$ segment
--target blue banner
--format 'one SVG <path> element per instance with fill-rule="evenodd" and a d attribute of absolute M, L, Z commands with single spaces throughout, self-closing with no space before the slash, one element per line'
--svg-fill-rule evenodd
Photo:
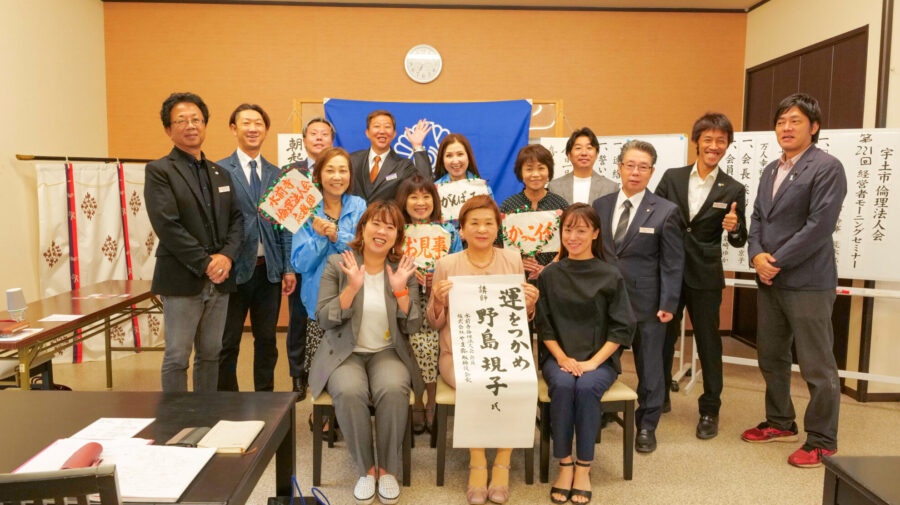
<path fill-rule="evenodd" d="M 513 169 L 518 150 L 527 145 L 532 105 L 526 100 L 487 102 L 425 103 L 384 102 L 329 99 L 324 104 L 326 117 L 332 122 L 336 130 L 335 143 L 350 152 L 371 147 L 365 133 L 367 115 L 372 111 L 381 109 L 390 111 L 397 119 L 397 135 L 392 144 L 393 150 L 402 156 L 412 158 L 412 148 L 404 133 L 406 128 L 411 128 L 423 117 L 434 124 L 424 143 L 433 167 L 440 142 L 448 133 L 462 133 L 470 142 L 481 177 L 487 180 L 499 204 L 507 197 L 522 190 L 522 184 L 515 177 Z"/>

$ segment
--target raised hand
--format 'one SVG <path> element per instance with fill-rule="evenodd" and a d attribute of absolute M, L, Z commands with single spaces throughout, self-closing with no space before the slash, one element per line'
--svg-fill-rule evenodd
<path fill-rule="evenodd" d="M 411 256 L 403 255 L 398 264 L 396 272 L 393 270 L 390 265 L 386 265 L 387 276 L 392 290 L 396 292 L 403 291 L 407 286 L 407 282 L 411 275 L 415 272 L 416 268 L 414 260 Z"/>
<path fill-rule="evenodd" d="M 363 286 L 365 275 L 365 265 L 357 265 L 356 258 L 352 251 L 346 250 L 341 253 L 343 259 L 339 262 L 339 266 L 349 280 L 349 286 L 353 289 L 358 291 Z"/>
<path fill-rule="evenodd" d="M 408 128 L 405 129 L 405 134 L 413 148 L 422 147 L 427 134 L 434 124 L 423 118 L 419 120 L 415 126 L 412 129 Z"/>
<path fill-rule="evenodd" d="M 737 203 L 733 202 L 731 206 L 730 212 L 724 217 L 722 224 L 722 228 L 729 232 L 733 232 L 737 231 L 738 227 L 738 217 L 736 213 L 736 207 Z"/>

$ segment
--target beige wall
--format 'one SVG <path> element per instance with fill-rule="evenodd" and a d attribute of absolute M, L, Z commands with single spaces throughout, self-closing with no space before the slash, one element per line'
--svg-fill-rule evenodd
<path fill-rule="evenodd" d="M 126 3 L 104 3 L 105 21 L 110 153 L 126 157 L 159 157 L 171 148 L 157 117 L 161 101 L 173 90 L 191 90 L 201 95 L 210 106 L 211 118 L 204 150 L 214 160 L 225 156 L 234 150 L 234 140 L 226 124 L 229 113 L 241 101 L 254 101 L 266 108 L 272 118 L 272 133 L 290 131 L 288 121 L 293 99 L 339 98 L 404 101 L 513 99 L 564 100 L 566 116 L 572 127 L 590 125 L 598 134 L 657 133 L 687 132 L 695 119 L 709 109 L 721 111 L 741 121 L 745 14 L 477 10 Z M 404 54 L 417 43 L 430 43 L 443 54 L 443 71 L 437 80 L 425 86 L 407 78 L 402 65 Z M 263 155 L 274 158 L 276 141 L 272 135 L 263 147 Z M 714 65 L 710 66 L 710 40 L 716 40 Z M 204 20 L 190 25 L 172 20 Z"/>
<path fill-rule="evenodd" d="M 878 61 L 881 14 L 881 0 L 772 0 L 747 14 L 745 69 L 863 26 L 869 24 L 864 121 L 864 126 L 873 128 L 875 119 L 875 103 L 877 90 Z"/>
<path fill-rule="evenodd" d="M 880 43 L 882 2 L 878 0 L 772 0 L 748 14 L 745 67 L 748 68 L 868 24 L 869 28 L 864 119 L 864 127 L 874 127 L 877 93 L 877 83 Z M 900 301 L 879 299 L 875 302 L 871 349 L 870 372 L 896 376 L 900 372 L 896 365 L 900 360 L 900 339 L 896 331 L 900 324 Z M 855 298 L 851 310 L 848 368 L 853 369 L 858 361 L 858 351 L 861 322 L 861 299 Z M 888 113 L 888 127 L 900 127 L 900 78 L 895 70 L 891 76 Z M 892 67 L 900 69 L 900 12 L 894 17 Z M 897 385 L 869 382 L 869 392 L 900 392 Z M 900 283 L 883 283 L 877 283 L 878 288 L 900 290 Z M 856 381 L 847 380 L 848 387 L 856 388 Z"/>
<path fill-rule="evenodd" d="M 0 214 L 4 217 L 0 239 L 3 252 L 0 256 L 0 307 L 6 307 L 4 290 L 14 287 L 22 287 L 29 302 L 38 297 L 38 273 L 39 257 L 36 175 L 33 163 L 17 162 L 14 154 L 107 156 L 106 96 L 103 27 L 103 6 L 100 0 L 0 0 L 0 68 L 5 69 L 0 84 L 0 109 L 3 113 L 0 141 Z"/>

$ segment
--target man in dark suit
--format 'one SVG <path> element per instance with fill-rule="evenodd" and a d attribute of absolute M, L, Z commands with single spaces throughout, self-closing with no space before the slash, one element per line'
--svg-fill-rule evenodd
<path fill-rule="evenodd" d="M 721 241 L 723 230 L 727 232 L 728 242 L 735 247 L 741 247 L 746 243 L 747 233 L 744 214 L 745 204 L 745 187 L 717 166 L 734 137 L 732 124 L 724 114 L 708 113 L 694 122 L 691 139 L 697 146 L 697 160 L 693 165 L 667 170 L 656 189 L 656 194 L 676 204 L 680 211 L 684 229 L 685 264 L 680 303 L 672 321 L 668 323 L 664 353 L 665 385 L 664 413 L 669 409 L 669 388 L 675 343 L 680 333 L 683 310 L 685 306 L 689 312 L 701 365 L 704 391 L 698 401 L 700 417 L 695 436 L 702 439 L 711 439 L 717 435 L 719 410 L 721 405 L 722 379 L 722 345 L 719 330 L 719 310 L 725 285 L 721 254 Z"/>
<path fill-rule="evenodd" d="M 810 396 L 804 419 L 807 442 L 787 459 L 790 464 L 800 467 L 818 467 L 824 457 L 836 453 L 840 389 L 837 365 L 833 353 L 832 308 L 836 296 L 837 274 L 833 235 L 847 189 L 846 174 L 839 160 L 816 147 L 821 118 L 818 102 L 810 95 L 800 93 L 786 97 L 779 105 L 773 119 L 778 143 L 785 153 L 764 168 L 750 220 L 749 255 L 757 274 L 758 292 L 757 346 L 759 366 L 766 383 L 765 407 L 767 420 L 743 433 L 742 438 L 749 442 L 794 441 L 799 439 L 794 408 L 790 397 L 792 342 L 796 347 L 796 355 L 803 379 L 807 382 Z"/>
<path fill-rule="evenodd" d="M 684 260 L 681 219 L 676 205 L 646 190 L 657 159 L 655 148 L 647 141 L 633 140 L 624 144 L 618 159 L 618 169 L 622 183 L 620 191 L 601 197 L 592 203 L 602 223 L 601 233 L 604 259 L 619 268 L 624 278 L 638 325 L 633 344 L 635 364 L 639 382 L 638 387 L 639 407 L 636 412 L 636 427 L 638 431 L 634 446 L 638 452 L 649 453 L 656 449 L 655 430 L 659 420 L 664 397 L 663 347 L 665 338 L 665 323 L 671 321 L 678 306 Z"/>
<path fill-rule="evenodd" d="M 418 172 L 427 180 L 433 180 L 433 174 L 429 158 L 423 146 L 423 142 L 432 125 L 425 119 L 420 120 L 412 129 L 406 129 L 406 135 L 414 150 L 413 162 L 399 155 L 391 149 L 391 143 L 396 135 L 396 120 L 390 112 L 385 110 L 375 110 L 367 116 L 366 136 L 371 142 L 370 148 L 356 151 L 350 155 L 354 181 L 352 193 L 363 198 L 369 203 L 381 200 L 393 201 L 400 183 Z"/>
<path fill-rule="evenodd" d="M 165 351 L 161 371 L 163 392 L 187 391 L 187 371 L 191 353 L 194 348 L 193 391 L 216 391 L 218 379 L 218 363 L 229 293 L 236 289 L 231 263 L 237 257 L 242 237 L 243 218 L 237 203 L 233 201 L 234 189 L 228 172 L 207 159 L 201 149 L 209 115 L 207 107 L 200 97 L 191 93 L 173 93 L 162 103 L 161 118 L 166 133 L 175 145 L 167 156 L 146 164 L 144 193 L 150 223 L 159 240 L 152 289 L 162 299 L 165 327 Z"/>
<path fill-rule="evenodd" d="M 280 174 L 280 170 L 261 156 L 260 151 L 270 124 L 268 114 L 258 105 L 245 103 L 238 106 L 229 118 L 229 124 L 239 146 L 231 156 L 216 162 L 230 173 L 235 190 L 233 197 L 242 212 L 244 222 L 242 242 L 238 255 L 234 262 L 234 275 L 237 286 L 236 292 L 230 295 L 219 363 L 218 387 L 219 391 L 239 391 L 236 370 L 245 320 L 249 311 L 254 344 L 254 390 L 259 391 L 274 391 L 274 369 L 277 361 L 276 330 L 282 295 L 289 295 L 296 288 L 296 277 L 290 264 L 291 232 L 263 219 L 257 206 L 267 188 L 273 185 Z"/>
<path fill-rule="evenodd" d="M 308 370 L 304 370 L 304 357 L 306 349 L 307 331 L 307 319 L 308 315 L 300 296 L 302 280 L 298 274 L 296 288 L 288 297 L 289 309 L 289 322 L 286 345 L 289 369 L 293 385 L 293 391 L 298 393 L 297 401 L 303 401 L 306 397 L 308 384 Z M 311 179 L 315 162 L 321 152 L 326 149 L 332 147 L 335 132 L 332 123 L 322 116 L 314 116 L 302 128 L 303 144 L 308 158 L 284 167 L 284 171 L 296 169 Z"/>

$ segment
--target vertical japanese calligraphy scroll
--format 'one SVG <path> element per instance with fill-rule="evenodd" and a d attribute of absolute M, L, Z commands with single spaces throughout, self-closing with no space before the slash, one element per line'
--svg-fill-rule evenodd
<path fill-rule="evenodd" d="M 844 166 L 847 179 L 847 195 L 833 236 L 839 277 L 844 278 L 876 280 L 900 280 L 900 270 L 884 267 L 892 263 L 900 244 L 900 222 L 890 207 L 892 193 L 900 192 L 900 184 L 893 174 L 900 144 L 900 129 L 856 129 L 852 130 L 822 130 L 817 147 L 837 157 Z M 782 154 L 774 132 L 739 132 L 719 166 L 746 187 L 746 214 L 749 225 L 760 177 L 764 168 Z M 751 272 L 746 248 L 732 248 L 723 239 L 723 263 L 726 270 Z"/>
<path fill-rule="evenodd" d="M 278 146 L 278 166 L 283 167 L 287 165 L 307 159 L 307 155 L 303 141 L 303 136 L 299 133 L 291 133 L 287 134 L 278 134 L 277 142 Z"/>
<path fill-rule="evenodd" d="M 537 397 L 537 378 L 526 312 L 522 275 L 450 276 L 453 286 L 450 292 L 450 319 L 457 392 L 454 418 L 453 447 L 503 448 L 533 447 L 535 413 Z"/>

